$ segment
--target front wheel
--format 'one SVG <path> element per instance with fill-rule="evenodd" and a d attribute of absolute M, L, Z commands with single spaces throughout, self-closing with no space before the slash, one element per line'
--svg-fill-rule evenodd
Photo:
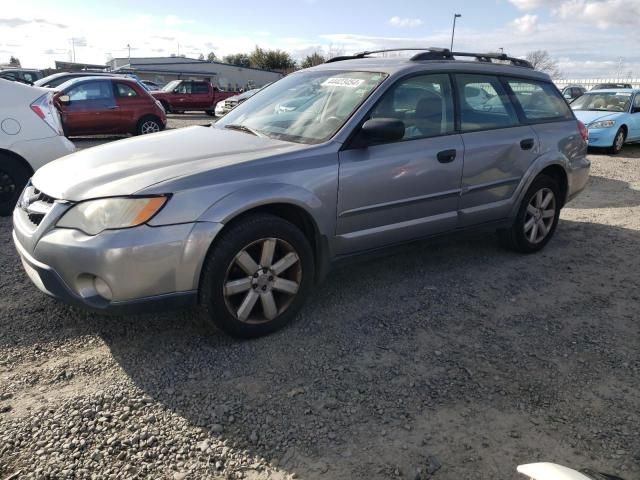
<path fill-rule="evenodd" d="M 533 253 L 542 249 L 552 238 L 558 223 L 560 211 L 560 203 L 559 188 L 555 179 L 545 175 L 540 175 L 535 179 L 525 195 L 515 220 L 511 228 L 498 231 L 499 236 L 502 242 L 507 248 L 524 253 Z"/>
<path fill-rule="evenodd" d="M 276 216 L 262 214 L 249 216 L 229 226 L 215 243 L 205 260 L 199 290 L 200 302 L 205 314 L 205 321 L 214 325 L 232 336 L 247 338 L 262 336 L 281 328 L 293 319 L 302 306 L 314 280 L 314 264 L 312 250 L 304 234 L 294 225 Z"/>
<path fill-rule="evenodd" d="M 626 140 L 626 133 L 624 129 L 620 128 L 616 134 L 612 145 L 610 148 L 610 153 L 615 155 L 620 153 L 622 151 L 624 144 Z"/>
<path fill-rule="evenodd" d="M 158 132 L 162 130 L 162 125 L 158 119 L 154 117 L 144 117 L 138 122 L 137 131 L 136 133 L 139 135 L 143 135 Z"/>

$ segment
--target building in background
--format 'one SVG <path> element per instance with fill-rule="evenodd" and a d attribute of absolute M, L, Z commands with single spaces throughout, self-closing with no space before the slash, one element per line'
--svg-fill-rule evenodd
<path fill-rule="evenodd" d="M 242 89 L 258 88 L 282 78 L 282 74 L 277 72 L 244 67 L 217 62 L 211 62 L 183 57 L 144 57 L 114 58 L 107 62 L 109 69 L 121 73 L 132 73 L 136 75 L 142 80 L 150 80 L 162 86 L 172 80 L 184 79 L 208 81 L 222 89 L 238 91 Z"/>

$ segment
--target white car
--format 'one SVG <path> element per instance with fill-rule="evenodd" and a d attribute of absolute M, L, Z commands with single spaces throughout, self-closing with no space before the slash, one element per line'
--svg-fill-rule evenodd
<path fill-rule="evenodd" d="M 0 216 L 10 215 L 25 185 L 36 170 L 51 161 L 75 151 L 75 146 L 64 135 L 62 125 L 58 111 L 53 104 L 53 93 L 49 89 L 30 86 L 16 82 L 0 79 Z"/>

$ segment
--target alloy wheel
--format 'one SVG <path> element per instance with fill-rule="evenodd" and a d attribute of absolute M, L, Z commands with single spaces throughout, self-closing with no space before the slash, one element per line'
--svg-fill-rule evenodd
<path fill-rule="evenodd" d="M 228 312 L 240 321 L 254 324 L 268 322 L 274 320 L 290 306 L 300 287 L 302 279 L 302 265 L 299 256 L 293 247 L 284 240 L 276 238 L 263 238 L 244 247 L 233 259 L 227 270 L 223 285 L 223 293 Z"/>
<path fill-rule="evenodd" d="M 616 136 L 614 144 L 615 151 L 621 151 L 624 145 L 625 137 L 624 133 L 621 129 Z"/>
<path fill-rule="evenodd" d="M 535 193 L 530 200 L 525 213 L 524 230 L 525 236 L 530 243 L 537 244 L 544 240 L 552 229 L 556 214 L 556 201 L 555 196 L 552 190 L 548 188 L 542 188 Z"/>
<path fill-rule="evenodd" d="M 142 134 L 146 134 L 158 132 L 160 131 L 160 127 L 158 123 L 154 121 L 150 120 L 148 120 L 143 123 L 140 130 Z"/>

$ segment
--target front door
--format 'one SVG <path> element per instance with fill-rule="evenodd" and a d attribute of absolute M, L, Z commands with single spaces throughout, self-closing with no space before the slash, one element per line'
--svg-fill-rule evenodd
<path fill-rule="evenodd" d="M 189 110 L 191 107 L 190 101 L 191 103 L 192 81 L 182 81 L 178 87 L 174 90 L 175 94 L 176 94 L 172 100 L 172 110 L 181 111 Z"/>
<path fill-rule="evenodd" d="M 409 77 L 398 82 L 387 91 L 366 118 L 393 118 L 402 120 L 405 125 L 405 136 L 400 141 L 361 148 L 345 148 L 340 154 L 339 187 L 337 221 L 337 254 L 344 254 L 364 251 L 453 229 L 457 226 L 457 209 L 463 165 L 464 147 L 460 135 L 454 133 L 454 114 L 452 88 L 448 74 L 431 74 Z"/>
<path fill-rule="evenodd" d="M 68 104 L 57 105 L 60 109 L 66 136 L 77 135 L 107 133 L 111 133 L 116 126 L 117 120 L 112 118 L 113 112 L 117 107 L 110 80 L 92 80 L 73 85 L 61 94 L 69 96 L 70 100 Z"/>
<path fill-rule="evenodd" d="M 630 117 L 629 126 L 628 140 L 640 140 L 640 93 L 637 93 L 632 104 Z"/>

